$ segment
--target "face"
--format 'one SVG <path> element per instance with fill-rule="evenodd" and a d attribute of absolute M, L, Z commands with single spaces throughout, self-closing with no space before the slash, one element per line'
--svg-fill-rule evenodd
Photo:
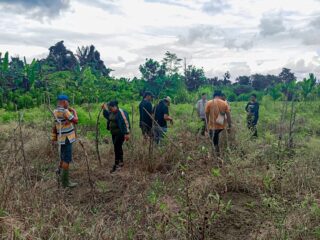
<path fill-rule="evenodd" d="M 59 102 L 58 100 L 58 105 L 64 107 L 66 110 L 69 106 L 69 102 L 65 100 L 60 100 Z"/>
<path fill-rule="evenodd" d="M 109 107 L 109 110 L 114 113 L 118 111 L 118 107 L 114 106 L 115 107 Z"/>
<path fill-rule="evenodd" d="M 146 100 L 148 101 L 152 101 L 152 96 L 148 95 L 150 96 L 146 96 Z"/>
<path fill-rule="evenodd" d="M 202 95 L 202 99 L 205 100 L 207 99 L 207 96 L 206 95 Z"/>
<path fill-rule="evenodd" d="M 256 102 L 256 97 L 255 96 L 251 96 L 250 100 L 254 102 L 255 100 Z"/>

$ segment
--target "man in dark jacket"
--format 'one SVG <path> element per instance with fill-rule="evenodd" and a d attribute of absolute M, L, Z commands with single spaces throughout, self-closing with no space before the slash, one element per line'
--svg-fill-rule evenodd
<path fill-rule="evenodd" d="M 155 119 L 156 122 L 154 128 L 154 138 L 155 142 L 159 144 L 162 139 L 167 131 L 167 124 L 168 120 L 172 125 L 173 123 L 173 119 L 170 115 L 169 117 L 169 107 L 171 102 L 171 98 L 169 97 L 167 97 L 162 100 L 159 103 L 154 109 Z"/>
<path fill-rule="evenodd" d="M 114 146 L 115 158 L 115 163 L 110 172 L 110 174 L 120 169 L 124 166 L 123 159 L 123 150 L 122 148 L 124 141 L 128 141 L 130 137 L 130 122 L 128 114 L 123 110 L 118 107 L 118 101 L 112 101 L 107 104 L 103 104 L 102 109 L 103 107 L 103 114 L 107 121 L 107 128 L 111 133 Z"/>
<path fill-rule="evenodd" d="M 153 98 L 153 94 L 150 92 L 145 92 L 143 98 L 143 99 L 139 105 L 140 119 L 140 127 L 142 131 L 142 133 L 145 138 L 153 136 L 152 135 L 152 117 L 151 119 L 152 111 L 152 104 L 151 102 Z"/>
<path fill-rule="evenodd" d="M 248 102 L 245 109 L 247 113 L 247 125 L 248 129 L 252 132 L 252 136 L 255 137 L 257 137 L 257 127 L 256 127 L 259 117 L 259 104 L 257 101 L 257 96 L 254 94 L 252 94 L 251 97 L 250 102 Z"/>

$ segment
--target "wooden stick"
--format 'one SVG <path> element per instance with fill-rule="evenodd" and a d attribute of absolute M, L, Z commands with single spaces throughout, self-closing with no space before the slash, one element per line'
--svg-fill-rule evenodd
<path fill-rule="evenodd" d="M 85 160 L 87 168 L 88 181 L 92 190 L 93 190 L 94 186 L 93 181 L 91 179 L 90 167 L 89 163 L 88 156 L 87 152 L 82 141 L 79 139 L 78 141 L 84 152 L 85 158 Z"/>
<path fill-rule="evenodd" d="M 96 147 L 97 158 L 100 166 L 102 165 L 100 153 L 99 148 L 99 136 L 100 130 L 99 132 L 100 118 L 101 114 L 103 110 L 102 108 L 101 108 L 98 115 L 96 123 L 96 137 L 95 141 Z"/>

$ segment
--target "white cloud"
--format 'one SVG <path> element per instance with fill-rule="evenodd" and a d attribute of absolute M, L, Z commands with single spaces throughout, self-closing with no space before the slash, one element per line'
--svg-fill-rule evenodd
<path fill-rule="evenodd" d="M 320 63 L 314 60 L 320 51 L 320 10 L 320 0 L 314 0 L 271 0 L 267 1 L 253 0 L 193 0 L 187 1 L 181 0 L 54 0 L 46 5 L 41 4 L 47 1 L 33 0 L 28 1 L 16 0 L 5 0 L 0 2 L 0 10 L 2 10 L 2 18 L 0 22 L 0 52 L 9 50 L 12 55 L 26 55 L 28 59 L 41 56 L 48 52 L 48 48 L 56 42 L 63 40 L 68 48 L 75 51 L 78 46 L 94 44 L 107 65 L 115 70 L 114 75 L 119 76 L 131 77 L 139 75 L 138 67 L 147 58 L 161 59 L 167 50 L 177 53 L 180 58 L 186 57 L 188 62 L 204 68 L 208 75 L 221 74 L 229 69 L 233 78 L 240 74 L 248 74 L 258 72 L 265 73 L 278 71 L 284 66 L 290 66 L 297 71 L 300 76 L 312 70 L 320 74 L 318 67 Z M 38 18 L 30 18 L 30 13 Z M 15 12 L 12 6 L 17 6 Z"/>

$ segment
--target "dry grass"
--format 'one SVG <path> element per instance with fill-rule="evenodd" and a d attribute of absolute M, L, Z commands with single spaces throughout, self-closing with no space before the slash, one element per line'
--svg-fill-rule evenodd
<path fill-rule="evenodd" d="M 177 146 L 168 143 L 149 151 L 149 142 L 144 140 L 136 133 L 133 140 L 125 145 L 125 167 L 118 173 L 112 175 L 108 172 L 113 163 L 112 145 L 101 143 L 100 148 L 102 166 L 99 166 L 93 140 L 82 139 L 88 155 L 93 188 L 88 180 L 88 172 L 83 150 L 78 143 L 74 144 L 74 162 L 70 176 L 80 184 L 76 189 L 68 190 L 58 188 L 54 172 L 57 162 L 56 150 L 51 146 L 46 131 L 35 131 L 36 126 L 23 126 L 24 145 L 28 166 L 24 168 L 18 136 L 12 132 L 16 125 L 1 125 L 0 144 L 0 233 L 1 239 L 237 239 L 315 239 L 320 236 L 319 232 L 320 208 L 319 204 L 320 192 L 318 187 L 320 178 L 319 141 L 311 138 L 298 148 L 293 156 L 278 152 L 277 145 L 267 137 L 251 141 L 245 130 L 238 125 L 238 132 L 224 142 L 223 166 L 219 167 L 219 161 L 213 157 L 208 140 L 195 135 L 187 126 L 181 125 L 172 139 Z"/>

